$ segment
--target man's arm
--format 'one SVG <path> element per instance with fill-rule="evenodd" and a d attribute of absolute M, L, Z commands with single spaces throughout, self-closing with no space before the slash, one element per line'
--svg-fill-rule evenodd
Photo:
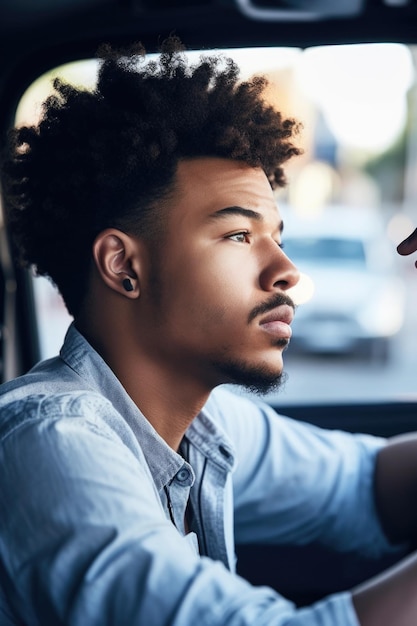
<path fill-rule="evenodd" d="M 375 498 L 382 525 L 388 538 L 392 541 L 409 541 L 416 542 L 417 526 L 417 436 L 413 434 L 392 438 L 384 449 L 379 452 L 375 472 Z M 417 554 L 413 554 L 393 568 L 372 580 L 357 587 L 352 593 L 353 601 L 361 626 L 380 626 L 384 624 L 395 624 L 395 626 L 408 626 L 417 623 Z M 408 255 L 417 251 L 417 228 L 397 246 L 397 252 L 401 255 Z"/>
<path fill-rule="evenodd" d="M 268 428 L 265 435 L 265 463 L 257 463 L 257 472 L 268 471 L 271 487 L 279 483 L 279 498 L 270 493 L 267 498 L 258 485 L 256 472 L 243 482 L 242 494 L 236 493 L 237 517 L 237 536 L 248 541 L 247 533 L 242 535 L 249 524 L 249 516 L 260 507 L 264 516 L 271 509 L 280 508 L 280 523 L 275 532 L 285 533 L 285 537 L 275 538 L 279 542 L 297 539 L 297 527 L 290 529 L 285 523 L 288 517 L 283 501 L 291 495 L 299 498 L 304 486 L 316 521 L 326 528 L 326 536 L 320 535 L 319 541 L 329 540 L 330 545 L 336 545 L 337 539 L 331 525 L 336 526 L 338 533 L 353 550 L 369 544 L 370 551 L 377 537 L 370 519 L 368 527 L 364 522 L 364 509 L 366 518 L 371 517 L 373 508 L 375 519 L 389 541 L 399 546 L 412 545 L 417 535 L 417 435 L 406 435 L 386 440 L 378 450 L 367 479 L 368 465 L 355 456 L 362 448 L 362 443 L 354 444 L 358 439 L 347 434 L 320 430 L 291 421 L 271 414 Z M 383 575 L 354 589 L 352 595 L 360 626 L 411 626 L 417 623 L 417 555 L 406 559 Z M 252 459 L 248 451 L 242 455 L 243 446 L 258 442 L 262 429 L 252 408 L 247 416 L 242 402 L 239 408 L 239 417 L 230 421 L 229 427 L 244 425 L 241 441 L 236 436 L 232 438 L 238 445 L 242 457 Z M 297 509 L 297 516 L 290 515 L 295 525 L 302 522 L 305 532 L 312 533 L 304 509 Z M 241 475 L 248 471 L 248 463 L 237 467 L 234 480 L 240 482 Z M 326 498 L 330 508 L 319 505 L 322 494 L 331 492 L 334 496 Z M 297 490 L 286 489 L 286 485 L 292 484 L 291 471 L 297 476 Z M 253 522 L 259 533 L 265 524 L 257 515 Z M 246 508 L 240 501 L 249 499 L 252 485 L 255 492 Z M 373 506 L 366 508 L 366 493 L 373 502 Z M 265 419 L 270 411 L 263 407 Z M 355 536 L 360 544 L 353 546 Z M 278 476 L 285 477 L 281 485 Z M 245 523 L 240 529 L 242 515 Z M 268 481 L 262 478 L 264 488 Z M 332 490 L 326 490 L 327 481 Z M 336 499 L 338 507 L 332 508 Z M 329 479 L 334 475 L 334 483 Z"/>
<path fill-rule="evenodd" d="M 352 593 L 353 604 L 359 620 L 360 626 L 412 626 L 417 623 L 417 555 L 414 554 L 386 572 L 354 589 Z"/>
<path fill-rule="evenodd" d="M 375 498 L 382 525 L 388 538 L 393 542 L 415 541 L 417 534 L 417 434 L 393 437 L 378 454 L 375 473 Z M 398 626 L 410 626 L 417 623 L 417 555 L 414 554 L 383 574 L 353 590 L 353 601 L 361 626 L 380 626 L 384 624 L 394 624 Z"/>
<path fill-rule="evenodd" d="M 416 542 L 417 536 L 417 435 L 413 433 L 408 435 L 401 435 L 390 439 L 386 447 L 381 449 L 377 457 L 375 473 L 375 499 L 382 526 L 389 540 L 394 543 L 401 542 Z"/>

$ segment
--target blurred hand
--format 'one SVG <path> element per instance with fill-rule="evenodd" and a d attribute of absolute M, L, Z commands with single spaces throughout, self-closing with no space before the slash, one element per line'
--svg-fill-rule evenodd
<path fill-rule="evenodd" d="M 408 255 L 412 253 L 417 251 L 417 227 L 412 233 L 397 246 L 397 252 L 401 255 Z M 417 260 L 414 265 L 417 267 Z"/>

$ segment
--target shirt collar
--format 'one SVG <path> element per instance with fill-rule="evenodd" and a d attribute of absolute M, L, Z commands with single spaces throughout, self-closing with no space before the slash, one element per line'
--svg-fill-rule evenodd
<path fill-rule="evenodd" d="M 169 483 L 184 464 L 183 457 L 170 448 L 134 403 L 122 385 L 108 365 L 72 323 L 68 330 L 60 354 L 61 359 L 92 389 L 96 391 L 110 401 L 113 406 L 133 431 L 142 449 L 158 490 L 162 488 Z M 187 438 L 206 456 L 225 469 L 230 469 L 233 464 L 233 455 L 230 444 L 214 423 L 206 411 L 202 411 L 193 422 L 187 432 Z"/>
<path fill-rule="evenodd" d="M 152 426 L 135 404 L 113 372 L 103 359 L 76 328 L 74 324 L 71 324 L 60 352 L 61 359 L 93 389 L 110 401 L 113 406 L 132 430 L 142 449 L 158 490 L 169 483 L 184 463 L 184 459 L 171 448 L 167 444 Z"/>

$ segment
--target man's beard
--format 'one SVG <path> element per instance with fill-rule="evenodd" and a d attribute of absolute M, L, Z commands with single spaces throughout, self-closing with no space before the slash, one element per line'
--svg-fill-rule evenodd
<path fill-rule="evenodd" d="M 288 377 L 285 371 L 278 374 L 267 367 L 257 366 L 231 359 L 232 360 L 226 360 L 214 362 L 213 365 L 224 381 L 224 383 L 237 385 L 243 387 L 247 390 L 258 395 L 265 395 L 272 392 L 277 392 L 282 388 Z"/>

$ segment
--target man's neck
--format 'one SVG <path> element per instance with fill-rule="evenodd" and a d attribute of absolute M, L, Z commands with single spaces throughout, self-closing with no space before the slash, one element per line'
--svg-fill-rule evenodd
<path fill-rule="evenodd" d="M 203 407 L 209 396 L 209 390 L 198 388 L 195 382 L 179 375 L 175 376 L 171 372 L 167 373 L 163 371 L 152 371 L 148 363 L 146 367 L 139 363 L 135 368 L 119 367 L 115 373 L 131 398 L 158 433 L 167 443 L 170 447 L 177 451 L 187 429 Z"/>
<path fill-rule="evenodd" d="M 81 322 L 77 322 L 76 326 L 111 369 L 135 404 L 159 434 L 170 447 L 177 451 L 187 429 L 203 407 L 210 394 L 210 388 L 202 385 L 196 378 L 186 374 L 179 368 L 167 368 L 157 360 L 141 353 L 123 339 L 123 333 L 117 334 L 117 342 L 113 342 L 100 332 L 99 324 L 93 329 Z"/>

